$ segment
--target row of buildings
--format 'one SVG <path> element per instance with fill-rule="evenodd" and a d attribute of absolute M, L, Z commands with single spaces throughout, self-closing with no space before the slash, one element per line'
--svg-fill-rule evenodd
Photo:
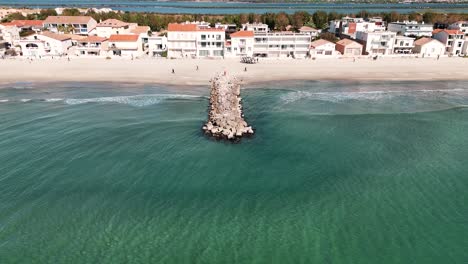
<path fill-rule="evenodd" d="M 375 54 L 384 55 L 399 54 L 422 53 L 421 50 L 426 50 L 425 55 L 450 55 L 455 56 L 464 55 L 468 55 L 468 21 L 459 21 L 450 25 L 445 29 L 434 29 L 434 25 L 411 21 L 393 22 L 386 25 L 382 18 L 378 17 L 365 19 L 361 18 L 343 17 L 342 19 L 330 21 L 329 27 L 329 31 L 342 38 L 353 40 L 363 45 L 363 54 Z M 430 45 L 426 47 L 419 47 L 422 45 Z"/>
<path fill-rule="evenodd" d="M 315 40 L 322 31 L 307 26 L 301 27 L 298 32 L 286 31 L 271 31 L 267 25 L 261 23 L 243 24 L 239 32 L 235 24 L 217 24 L 213 26 L 205 22 L 190 22 L 169 24 L 165 32 L 151 32 L 149 27 L 112 19 L 99 22 L 88 16 L 51 16 L 44 20 L 18 20 L 7 23 L 0 24 L 0 50 L 10 48 L 27 57 L 58 56 L 126 56 L 130 57 L 153 56 L 166 56 L 172 58 L 219 58 L 242 57 L 291 58 L 332 57 L 345 56 L 378 55 L 418 54 L 425 56 L 457 55 L 468 55 L 468 21 L 462 21 L 452 24 L 446 29 L 433 29 L 432 25 L 408 21 L 385 24 L 381 18 L 366 19 L 345 17 L 339 20 L 331 21 L 328 31 L 339 37 L 339 41 L 333 42 L 322 39 Z"/>

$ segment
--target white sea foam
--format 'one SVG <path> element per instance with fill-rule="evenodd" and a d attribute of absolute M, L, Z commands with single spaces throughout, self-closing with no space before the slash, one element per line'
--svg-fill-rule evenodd
<path fill-rule="evenodd" d="M 24 102 L 22 103 L 27 102 L 31 101 L 31 99 L 20 99 L 20 102 Z"/>
<path fill-rule="evenodd" d="M 350 100 L 375 100 L 390 99 L 397 96 L 414 95 L 419 93 L 430 94 L 439 95 L 437 94 L 458 95 L 468 95 L 468 90 L 464 89 L 440 89 L 436 90 L 424 89 L 422 90 L 415 90 L 407 91 L 409 90 L 381 91 L 366 91 L 344 92 L 317 92 L 297 91 L 288 93 L 280 97 L 283 102 L 287 103 L 291 103 L 300 100 L 304 99 L 309 100 L 316 100 L 334 102 L 340 102 Z"/>
<path fill-rule="evenodd" d="M 171 94 L 151 94 L 147 95 L 124 96 L 106 97 L 91 98 L 75 99 L 65 99 L 64 101 L 66 104 L 73 105 L 89 103 L 112 103 L 127 104 L 132 106 L 139 107 L 147 106 L 157 104 L 166 100 L 175 99 L 179 99 L 186 100 L 204 98 L 204 97 L 193 95 Z"/>
<path fill-rule="evenodd" d="M 10 102 L 9 101 L 8 99 L 0 99 L 0 103 Z"/>
<path fill-rule="evenodd" d="M 48 98 L 50 99 L 45 99 L 46 102 L 57 102 L 62 101 L 65 99 L 59 98 Z"/>

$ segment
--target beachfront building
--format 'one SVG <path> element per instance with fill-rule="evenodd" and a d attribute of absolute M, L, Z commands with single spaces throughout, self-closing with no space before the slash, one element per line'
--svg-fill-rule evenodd
<path fill-rule="evenodd" d="M 412 52 L 416 54 L 420 54 L 423 57 L 436 57 L 441 56 L 445 54 L 445 45 L 441 42 L 435 39 L 431 38 L 424 37 L 424 38 L 419 39 L 414 42 L 414 47 L 412 51 Z"/>
<path fill-rule="evenodd" d="M 341 53 L 342 56 L 349 57 L 358 56 L 362 55 L 363 47 L 363 45 L 355 41 L 348 39 L 342 39 L 336 43 L 336 50 Z"/>
<path fill-rule="evenodd" d="M 415 39 L 413 38 L 400 35 L 395 36 L 395 40 L 393 49 L 393 53 L 396 54 L 411 54 L 414 47 L 414 43 Z"/>
<path fill-rule="evenodd" d="M 301 33 L 310 35 L 312 39 L 314 39 L 318 37 L 321 32 L 322 31 L 311 27 L 306 26 L 302 26 L 298 31 Z"/>
<path fill-rule="evenodd" d="M 267 24 L 259 23 L 244 23 L 246 24 L 242 24 L 242 30 L 247 31 L 254 31 L 254 33 L 267 33 L 269 32 L 269 28 Z"/>
<path fill-rule="evenodd" d="M 252 57 L 254 52 L 254 31 L 239 31 L 230 35 L 230 41 L 227 41 L 225 55 L 228 57 L 246 57 L 244 56 Z"/>
<path fill-rule="evenodd" d="M 16 26 L 20 31 L 20 32 L 25 31 L 33 31 L 37 33 L 42 31 L 43 27 L 43 20 L 14 20 L 9 23 L 8 24 Z"/>
<path fill-rule="evenodd" d="M 61 32 L 69 32 L 74 34 L 83 35 L 87 35 L 97 26 L 97 22 L 93 18 L 89 16 L 50 16 L 45 19 L 43 23 L 44 27 L 51 31 L 56 33 Z"/>
<path fill-rule="evenodd" d="M 433 24 L 425 24 L 424 22 L 420 23 L 416 21 L 405 21 L 401 22 L 393 22 L 388 24 L 388 31 L 396 32 L 399 35 L 407 36 L 422 37 L 431 37 L 432 35 L 433 28 Z"/>
<path fill-rule="evenodd" d="M 463 32 L 459 30 L 455 29 L 451 30 L 446 29 L 442 30 L 441 29 L 437 29 L 433 31 L 433 38 L 438 40 L 446 45 L 446 49 L 445 51 L 447 55 L 462 55 L 463 51 L 464 41 L 465 43 L 465 37 Z"/>
<path fill-rule="evenodd" d="M 167 37 L 163 36 L 159 36 L 154 33 L 153 34 L 153 35 L 148 37 L 148 41 L 146 44 L 146 48 L 148 51 L 148 55 L 154 57 L 162 57 L 163 55 L 167 50 Z"/>
<path fill-rule="evenodd" d="M 108 40 L 108 54 L 114 56 L 132 57 L 132 58 L 140 56 L 143 54 L 143 45 L 141 39 L 139 35 L 131 34 L 125 35 L 122 34 L 118 35 L 111 35 Z"/>
<path fill-rule="evenodd" d="M 75 54 L 82 57 L 87 56 L 100 56 L 107 55 L 108 47 L 108 42 L 106 38 L 95 36 L 89 36 L 84 38 L 77 41 L 77 44 L 75 48 Z"/>
<path fill-rule="evenodd" d="M 459 30 L 465 34 L 465 36 L 468 36 L 468 21 L 458 21 L 449 25 L 448 29 L 454 29 Z"/>
<path fill-rule="evenodd" d="M 306 34 L 289 32 L 284 32 L 262 33 L 258 32 L 254 34 L 254 56 L 260 57 L 279 58 L 283 57 L 300 58 L 305 58 L 309 56 L 309 52 L 311 39 L 310 35 Z"/>
<path fill-rule="evenodd" d="M 382 32 L 386 30 L 385 23 L 382 18 L 378 17 L 368 18 L 367 19 L 361 18 L 344 17 L 338 20 L 333 20 L 329 22 L 329 32 L 333 33 L 340 36 L 345 36 L 353 38 L 357 37 L 356 36 L 356 32 L 360 31 L 367 32 Z"/>
<path fill-rule="evenodd" d="M 237 32 L 237 25 L 235 24 L 228 24 L 216 23 L 215 26 L 216 29 L 224 29 L 224 30 L 227 34 L 231 34 Z"/>
<path fill-rule="evenodd" d="M 15 25 L 11 23 L 2 23 L 4 24 L 0 24 L 0 36 L 2 39 L 4 41 L 9 43 L 9 45 L 13 45 L 17 43 L 20 39 L 20 29 Z"/>
<path fill-rule="evenodd" d="M 21 47 L 21 51 L 23 54 L 23 56 L 30 57 L 55 56 L 63 56 L 67 55 L 69 50 L 72 45 L 72 41 L 70 37 L 62 34 L 58 34 L 46 31 L 40 34 L 36 34 L 23 38 L 18 42 Z"/>
<path fill-rule="evenodd" d="M 394 45 L 396 36 L 396 33 L 387 31 L 379 32 L 369 32 L 358 31 L 356 34 L 356 40 L 363 45 L 363 55 L 388 55 L 393 54 Z"/>
<path fill-rule="evenodd" d="M 89 35 L 95 35 L 101 37 L 108 38 L 112 35 L 126 34 L 130 34 L 132 30 L 136 28 L 137 27 L 137 23 L 128 23 L 115 19 L 108 19 L 106 20 L 101 22 L 96 25 L 95 29 L 91 30 L 91 31 Z"/>
<path fill-rule="evenodd" d="M 223 58 L 224 56 L 225 32 L 223 28 L 207 28 L 205 24 L 201 26 L 195 23 L 176 24 L 174 23 L 168 26 L 167 38 L 168 52 L 168 57 L 175 58 L 201 58 L 205 57 L 218 58 Z"/>
<path fill-rule="evenodd" d="M 310 44 L 310 55 L 313 57 L 331 57 L 337 55 L 338 53 L 336 50 L 336 44 L 327 40 L 321 39 L 314 41 Z"/>

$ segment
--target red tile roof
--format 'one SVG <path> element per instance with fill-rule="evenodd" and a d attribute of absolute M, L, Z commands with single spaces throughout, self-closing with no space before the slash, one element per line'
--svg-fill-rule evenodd
<path fill-rule="evenodd" d="M 84 38 L 78 41 L 81 42 L 94 42 L 92 43 L 103 42 L 107 40 L 107 39 L 103 37 L 93 36 L 89 36 Z"/>
<path fill-rule="evenodd" d="M 314 41 L 311 43 L 311 47 L 315 48 L 326 44 L 334 44 L 334 43 L 327 40 L 321 39 Z"/>
<path fill-rule="evenodd" d="M 198 28 L 196 24 L 184 24 L 170 23 L 168 26 L 168 31 L 197 31 Z"/>
<path fill-rule="evenodd" d="M 445 32 L 450 35 L 461 35 L 465 34 L 461 31 L 456 29 L 436 29 L 431 33 L 434 35 L 441 32 Z"/>
<path fill-rule="evenodd" d="M 254 37 L 254 32 L 252 31 L 240 31 L 230 34 L 231 38 L 249 37 Z"/>
<path fill-rule="evenodd" d="M 150 27 L 148 26 L 138 26 L 132 30 L 131 29 L 131 33 L 136 34 L 148 33 L 149 30 L 150 32 Z"/>
<path fill-rule="evenodd" d="M 44 24 L 86 24 L 90 21 L 95 19 L 89 16 L 48 16 L 45 21 L 44 19 Z"/>
<path fill-rule="evenodd" d="M 67 40 L 71 40 L 71 37 L 67 35 L 62 34 L 58 34 L 47 31 L 43 31 L 45 32 L 42 32 L 42 35 L 56 40 L 63 41 Z"/>
<path fill-rule="evenodd" d="M 310 27 L 306 26 L 302 26 L 299 30 L 301 32 L 313 32 L 318 31 L 317 29 Z"/>
<path fill-rule="evenodd" d="M 357 44 L 361 46 L 363 46 L 360 43 L 353 41 L 349 39 L 343 39 L 339 41 L 335 44 L 338 44 L 344 46 L 350 45 L 353 44 Z"/>
<path fill-rule="evenodd" d="M 42 27 L 44 21 L 42 20 L 13 20 L 11 23 L 18 27 Z"/>
<path fill-rule="evenodd" d="M 104 21 L 101 21 L 103 22 L 97 24 L 97 27 L 106 27 L 119 28 L 124 27 L 129 25 L 130 24 L 116 19 L 108 19 Z"/>
<path fill-rule="evenodd" d="M 424 37 L 420 39 L 419 39 L 414 42 L 414 45 L 418 45 L 421 46 L 433 41 L 436 41 L 443 45 L 444 45 L 443 43 L 436 39 Z"/>
<path fill-rule="evenodd" d="M 111 35 L 109 39 L 107 39 L 111 42 L 134 42 L 138 41 L 139 37 L 139 35 Z"/>

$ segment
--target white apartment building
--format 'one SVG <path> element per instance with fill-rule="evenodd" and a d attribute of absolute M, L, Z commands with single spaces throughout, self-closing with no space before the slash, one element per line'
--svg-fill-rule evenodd
<path fill-rule="evenodd" d="M 299 28 L 299 32 L 302 33 L 310 35 L 312 39 L 316 39 L 314 38 L 318 37 L 321 32 L 322 31 L 311 27 L 305 26 L 301 26 L 303 27 Z"/>
<path fill-rule="evenodd" d="M 44 19 L 43 26 L 52 32 L 58 33 L 63 28 L 67 28 L 74 34 L 83 35 L 87 35 L 97 26 L 97 22 L 93 18 L 89 16 L 48 16 L 45 21 Z"/>
<path fill-rule="evenodd" d="M 422 37 L 430 37 L 432 36 L 433 26 L 432 24 L 419 23 L 416 21 L 405 21 L 401 22 L 393 22 L 388 24 L 388 31 L 396 32 L 399 35 L 407 36 Z"/>
<path fill-rule="evenodd" d="M 2 23 L 4 24 L 0 24 L 0 39 L 1 37 L 3 41 L 7 42 L 11 45 L 13 45 L 17 43 L 20 39 L 20 29 L 15 25 L 12 23 Z"/>
<path fill-rule="evenodd" d="M 108 40 L 109 55 L 117 56 L 132 57 L 137 57 L 143 55 L 143 44 L 141 39 L 139 35 L 126 35 L 121 34 L 117 35 L 111 35 Z"/>
<path fill-rule="evenodd" d="M 221 28 L 207 28 L 205 25 L 201 26 L 195 23 L 187 23 L 183 24 L 169 24 L 168 27 L 167 37 L 168 57 L 173 58 L 198 58 L 205 57 L 220 58 L 224 57 L 225 31 Z"/>
<path fill-rule="evenodd" d="M 254 56 L 262 57 L 277 58 L 283 57 L 300 58 L 305 58 L 309 56 L 309 51 L 311 39 L 310 35 L 306 34 L 287 32 L 276 32 L 272 33 L 254 33 Z"/>
<path fill-rule="evenodd" d="M 259 23 L 244 23 L 246 24 L 242 24 L 242 30 L 247 31 L 254 31 L 254 33 L 267 33 L 269 32 L 269 28 L 267 24 Z"/>
<path fill-rule="evenodd" d="M 167 37 L 163 36 L 162 36 L 153 35 L 148 37 L 148 41 L 146 45 L 147 51 L 148 49 L 148 54 L 153 57 L 161 57 L 166 50 L 167 52 Z M 152 33 L 155 34 L 157 33 Z"/>
<path fill-rule="evenodd" d="M 216 29 L 220 28 L 224 29 L 225 32 L 229 34 L 235 33 L 237 30 L 237 25 L 235 24 L 228 24 L 216 23 L 215 26 Z"/>
<path fill-rule="evenodd" d="M 346 35 L 355 38 L 356 32 L 360 31 L 369 32 L 382 32 L 386 30 L 385 23 L 382 18 L 378 17 L 368 18 L 369 19 L 358 18 L 344 17 L 340 20 L 333 20 L 329 22 L 329 32 L 331 32 L 340 35 Z"/>
<path fill-rule="evenodd" d="M 396 33 L 387 31 L 381 32 L 369 32 L 357 31 L 356 34 L 356 40 L 363 45 L 363 53 L 371 55 L 388 55 L 393 54 L 394 47 L 396 35 Z"/>
<path fill-rule="evenodd" d="M 108 19 L 106 20 L 101 22 L 96 25 L 95 29 L 90 32 L 90 35 L 95 35 L 101 37 L 108 38 L 112 35 L 126 34 L 130 34 L 132 30 L 136 28 L 138 24 L 134 23 L 128 23 L 115 19 Z"/>
<path fill-rule="evenodd" d="M 465 40 L 465 36 L 463 32 L 459 30 L 455 29 L 449 30 L 443 30 L 437 29 L 439 30 L 434 30 L 433 34 L 433 38 L 438 40 L 446 45 L 446 54 L 449 55 L 462 55 L 463 53 L 463 49 Z"/>
<path fill-rule="evenodd" d="M 89 36 L 87 37 L 82 39 L 78 41 L 76 46 L 75 49 L 75 54 L 78 56 L 102 56 L 107 55 L 108 46 L 108 42 L 106 38 L 95 36 Z"/>
<path fill-rule="evenodd" d="M 468 36 L 468 21 L 459 21 L 452 24 L 450 24 L 448 28 L 450 29 L 454 29 L 459 30 L 465 34 L 465 36 Z"/>
<path fill-rule="evenodd" d="M 415 39 L 413 38 L 399 35 L 395 37 L 394 47 L 393 48 L 393 53 L 396 54 L 411 54 L 414 47 L 414 43 Z"/>
<path fill-rule="evenodd" d="M 244 56 L 252 57 L 254 53 L 254 31 L 240 31 L 230 35 L 231 39 L 230 41 L 227 41 L 225 55 L 228 57 L 246 57 Z"/>
<path fill-rule="evenodd" d="M 35 34 L 22 39 L 19 42 L 23 56 L 31 57 L 48 56 L 62 56 L 67 55 L 70 47 L 72 47 L 72 41 L 70 37 L 62 34 L 57 34 L 50 32 L 44 32 L 41 34 Z"/>

